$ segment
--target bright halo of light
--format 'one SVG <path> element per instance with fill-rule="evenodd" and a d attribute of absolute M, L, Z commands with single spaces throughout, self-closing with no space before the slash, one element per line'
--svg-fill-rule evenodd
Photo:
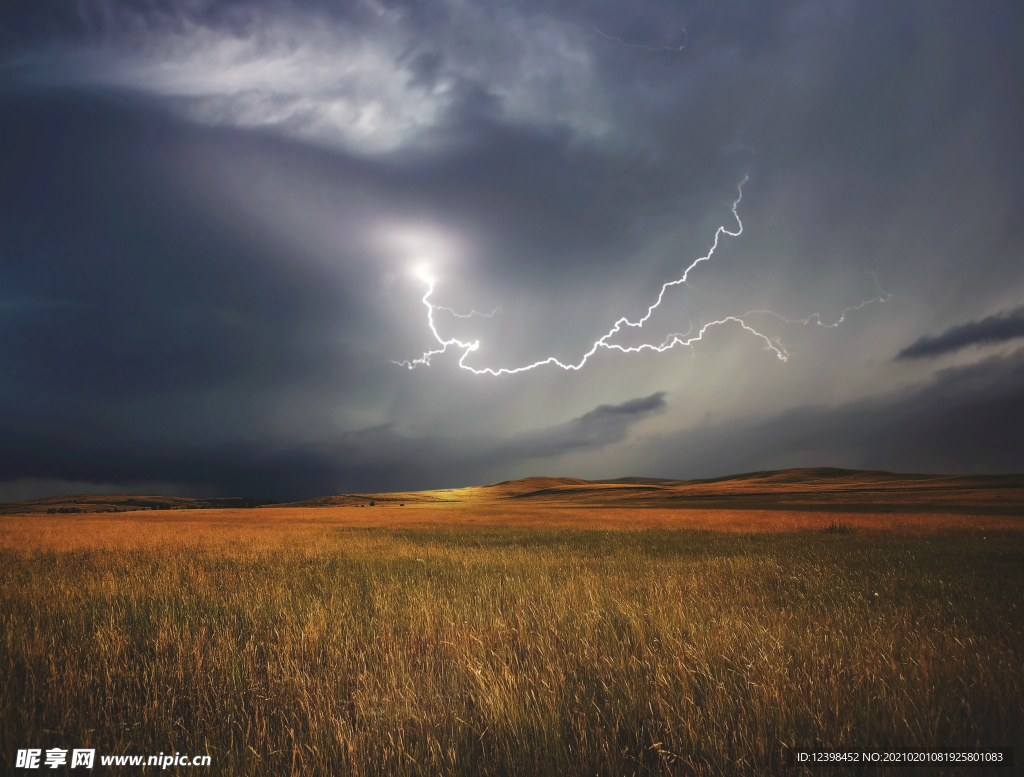
<path fill-rule="evenodd" d="M 422 263 L 413 268 L 412 273 L 414 276 L 429 286 L 434 286 L 435 280 L 429 265 L 425 263 Z"/>

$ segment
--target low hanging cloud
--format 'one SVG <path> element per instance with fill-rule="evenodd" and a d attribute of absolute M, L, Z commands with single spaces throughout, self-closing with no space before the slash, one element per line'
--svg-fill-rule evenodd
<path fill-rule="evenodd" d="M 62 493 L 157 493 L 196 496 L 255 496 L 286 500 L 307 498 L 345 492 L 432 488 L 492 482 L 506 476 L 512 466 L 531 461 L 553 463 L 567 453 L 604 448 L 623 441 L 636 424 L 666 408 L 664 391 L 618 404 L 604 404 L 564 423 L 494 440 L 479 438 L 422 438 L 403 435 L 391 425 L 366 428 L 317 443 L 295 446 L 238 444 L 196 446 L 184 442 L 154 446 L 134 437 L 69 444 L 32 445 L 33 432 L 0 426 L 0 472 L 10 473 L 14 478 L 0 484 L 0 501 L 31 498 Z"/>
<path fill-rule="evenodd" d="M 521 459 L 550 457 L 578 450 L 598 448 L 624 440 L 631 427 L 645 418 L 663 411 L 666 407 L 665 392 L 657 392 L 652 395 L 635 399 L 616 405 L 602 405 L 562 425 L 518 435 L 498 448 L 500 458 Z"/>
<path fill-rule="evenodd" d="M 926 381 L 895 392 L 835 406 L 813 405 L 798 407 L 773 417 L 703 425 L 683 432 L 651 438 L 646 448 L 647 459 L 636 470 L 650 476 L 673 478 L 714 477 L 738 472 L 821 466 L 913 472 L 956 473 L 1006 473 L 1024 470 L 1024 351 L 1018 351 L 1008 356 L 991 358 L 975 364 L 941 370 Z"/>
<path fill-rule="evenodd" d="M 958 351 L 971 346 L 980 346 L 1001 343 L 1014 339 L 1024 337 L 1024 305 L 1013 310 L 1005 311 L 977 320 L 955 326 L 937 335 L 924 336 L 900 351 L 896 358 L 901 360 L 908 359 L 937 357 Z"/>

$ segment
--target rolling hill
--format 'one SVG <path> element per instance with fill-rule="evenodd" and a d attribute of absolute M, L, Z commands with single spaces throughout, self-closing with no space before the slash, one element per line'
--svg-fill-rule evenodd
<path fill-rule="evenodd" d="M 278 505 L 282 507 L 347 507 L 365 505 L 495 505 L 515 503 L 549 507 L 604 507 L 700 509 L 795 510 L 850 512 L 932 512 L 982 514 L 1024 515 L 1024 475 L 935 475 L 827 468 L 751 472 L 712 479 L 680 480 L 635 477 L 601 480 L 549 477 L 530 477 L 480 486 L 407 492 L 340 494 Z M 233 508 L 254 508 L 275 504 L 269 501 L 238 498 L 204 499 L 148 495 L 83 495 L 0 503 L 0 514 L 55 512 L 115 512 L 145 510 Z"/>
<path fill-rule="evenodd" d="M 554 507 L 592 506 L 642 508 L 796 510 L 859 512 L 931 512 L 1024 515 L 1024 475 L 936 475 L 828 468 L 811 468 L 752 472 L 711 479 L 681 480 L 629 477 L 607 480 L 585 480 L 576 478 L 534 477 L 464 488 L 388 494 L 344 494 L 299 502 L 296 506 L 350 506 L 354 504 L 437 504 L 441 503 L 492 504 L 511 501 Z"/>

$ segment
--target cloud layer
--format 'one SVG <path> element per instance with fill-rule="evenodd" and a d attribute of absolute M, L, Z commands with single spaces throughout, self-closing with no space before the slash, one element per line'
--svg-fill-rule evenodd
<path fill-rule="evenodd" d="M 897 359 L 910 359 L 943 356 L 973 346 L 980 346 L 1006 342 L 1018 338 L 1024 337 L 1024 306 L 1013 310 L 1003 311 L 981 319 L 957 325 L 937 335 L 925 335 L 901 350 L 897 355 Z"/>
<path fill-rule="evenodd" d="M 316 0 L 161 3 L 40 1 L 0 6 L 0 485 L 11 494 L 50 486 L 136 489 L 155 482 L 182 493 L 310 498 L 329 491 L 457 485 L 543 473 L 588 477 L 712 475 L 793 463 L 1003 470 L 1021 466 L 1003 431 L 1016 428 L 1019 361 L 1014 352 L 1024 294 L 1021 127 L 1023 54 L 1014 4 L 743 3 L 470 1 L 332 3 Z M 620 333 L 625 346 L 754 310 L 751 321 L 791 357 L 784 364 L 740 327 L 714 327 L 699 345 L 664 354 L 600 352 L 578 374 L 548 369 L 500 379 L 467 374 L 448 354 L 413 372 L 393 365 L 432 346 L 416 268 L 428 263 L 438 282 L 434 302 L 457 311 L 502 311 L 491 318 L 438 316 L 444 335 L 481 341 L 473 363 L 497 367 L 578 357 L 620 317 L 641 317 L 661 287 L 707 250 L 720 224 L 731 226 L 736 185 L 749 175 L 740 211 L 745 229 L 671 291 L 643 330 Z M 953 353 L 963 372 L 943 372 L 934 356 Z M 1005 342 L 994 361 L 967 346 Z M 876 278 L 890 302 L 860 306 L 879 295 Z"/>
<path fill-rule="evenodd" d="M 796 408 L 770 419 L 745 419 L 719 424 L 709 424 L 681 434 L 662 436 L 649 444 L 654 455 L 646 462 L 645 470 L 661 476 L 677 476 L 681 472 L 710 477 L 726 472 L 821 466 L 879 469 L 910 472 L 1003 473 L 1024 471 L 1024 448 L 1019 444 L 1024 435 L 1024 351 L 1011 357 L 990 359 L 977 364 L 940 371 L 928 381 L 889 394 L 836 406 L 812 405 Z"/>
<path fill-rule="evenodd" d="M 36 430 L 4 428 L 0 445 L 0 467 L 10 480 L 0 487 L 0 500 L 30 498 L 49 494 L 118 489 L 113 484 L 119 480 L 135 491 L 199 495 L 212 493 L 253 494 L 281 500 L 300 499 L 311 494 L 451 487 L 493 482 L 518 465 L 544 467 L 544 463 L 569 452 L 598 451 L 625 439 L 633 426 L 665 409 L 664 396 L 658 394 L 615 405 L 603 405 L 563 424 L 524 432 L 502 441 L 479 436 L 421 438 L 406 436 L 389 424 L 337 435 L 330 439 L 285 447 L 269 443 L 179 444 L 158 449 L 127 439 L 97 439 L 75 449 L 60 441 L 59 434 L 46 439 Z"/>

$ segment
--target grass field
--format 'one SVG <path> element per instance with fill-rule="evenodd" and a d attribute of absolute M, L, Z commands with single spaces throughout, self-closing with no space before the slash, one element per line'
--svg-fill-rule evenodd
<path fill-rule="evenodd" d="M 396 507 L 382 510 L 290 508 L 78 516 L 24 515 L 0 517 L 0 770 L 11 772 L 17 747 L 96 747 L 101 754 L 210 753 L 212 770 L 180 769 L 179 773 L 322 775 L 778 774 L 785 744 L 866 748 L 1018 747 L 1024 744 L 1024 535 L 996 516 L 980 518 L 973 531 L 960 528 L 964 516 L 932 521 L 914 515 L 908 531 L 892 531 L 895 519 L 775 513 L 775 517 L 694 510 L 686 521 L 621 510 L 568 510 L 551 516 L 548 528 L 528 509 L 517 526 L 496 513 L 450 514 Z"/>

